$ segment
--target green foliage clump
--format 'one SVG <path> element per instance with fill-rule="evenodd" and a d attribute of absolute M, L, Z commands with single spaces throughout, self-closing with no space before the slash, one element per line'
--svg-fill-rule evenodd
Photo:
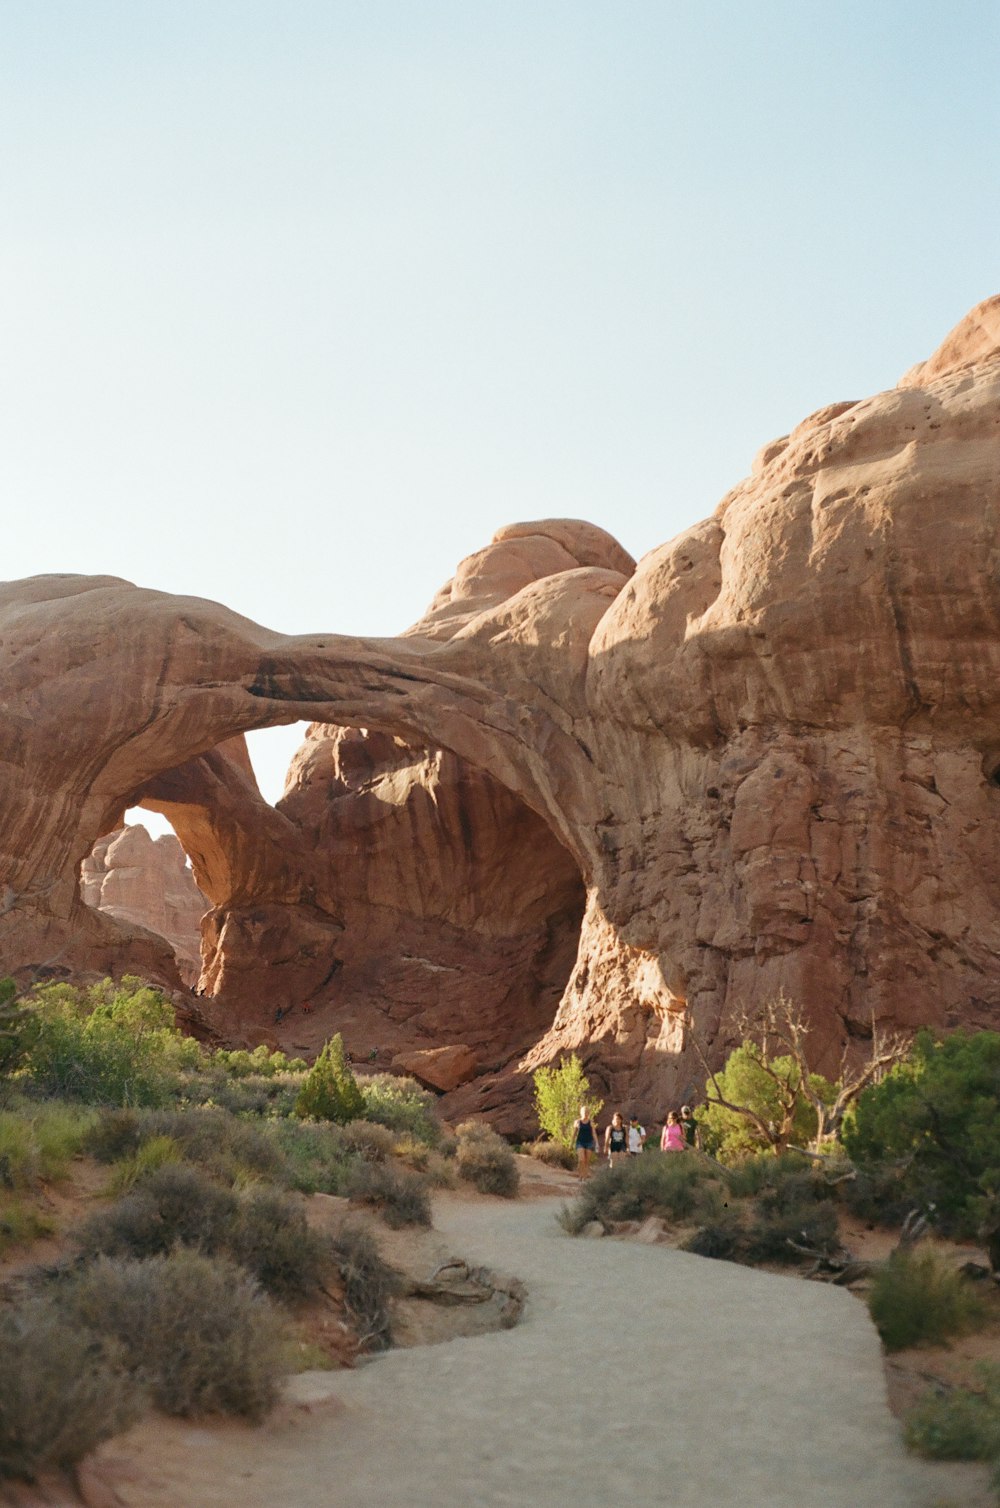
<path fill-rule="evenodd" d="M 982 1392 L 957 1387 L 944 1393 L 929 1392 L 911 1411 L 905 1422 L 905 1439 L 910 1448 L 929 1458 L 944 1460 L 997 1460 L 1000 1456 L 1000 1367 L 983 1363 L 979 1369 L 983 1384 Z"/>
<path fill-rule="evenodd" d="M 706 1104 L 698 1116 L 705 1149 L 726 1163 L 760 1151 L 772 1143 L 753 1120 L 716 1102 L 715 1094 L 754 1113 L 767 1126 L 779 1126 L 783 1116 L 779 1089 L 772 1074 L 777 1076 L 797 1097 L 788 1141 L 793 1145 L 805 1146 L 815 1137 L 817 1130 L 816 1111 L 799 1089 L 801 1071 L 791 1056 L 780 1056 L 769 1061 L 769 1072 L 764 1068 L 762 1050 L 756 1042 L 746 1041 L 731 1053 L 723 1069 L 706 1086 Z M 836 1090 L 821 1075 L 809 1074 L 809 1085 L 825 1102 L 832 1102 Z"/>
<path fill-rule="evenodd" d="M 41 1471 L 72 1467 L 104 1440 L 127 1427 L 138 1417 L 144 1402 L 141 1389 L 116 1364 L 103 1339 L 65 1318 L 50 1299 L 36 1298 L 0 1310 L 0 1476 L 34 1480 Z"/>
<path fill-rule="evenodd" d="M 521 1180 L 510 1146 L 486 1123 L 470 1121 L 456 1127 L 457 1146 L 455 1160 L 459 1176 L 472 1184 L 480 1192 L 507 1198 L 517 1197 Z"/>
<path fill-rule="evenodd" d="M 100 1161 L 117 1162 L 123 1161 L 141 1171 L 142 1151 L 151 1140 L 170 1139 L 182 1159 L 203 1168 L 222 1181 L 235 1186 L 258 1178 L 285 1182 L 290 1176 L 286 1160 L 268 1129 L 214 1108 L 181 1111 L 141 1111 L 126 1109 L 104 1111 L 86 1135 L 85 1148 Z"/>
<path fill-rule="evenodd" d="M 364 1101 L 363 1117 L 368 1121 L 380 1124 L 399 1134 L 408 1134 L 431 1147 L 436 1147 L 441 1141 L 441 1125 L 436 1112 L 436 1097 L 410 1077 L 387 1074 L 361 1076 L 358 1082 Z"/>
<path fill-rule="evenodd" d="M 165 1103 L 179 1072 L 201 1061 L 199 1045 L 175 1028 L 173 1008 L 160 992 L 128 976 L 118 984 L 109 979 L 86 988 L 65 984 L 36 986 L 29 1001 L 35 1018 L 35 1035 L 22 1072 L 41 1094 L 96 1104 L 117 1105 L 153 1105 Z"/>
<path fill-rule="evenodd" d="M 210 1054 L 208 1061 L 209 1066 L 223 1069 L 227 1075 L 238 1079 L 256 1076 L 267 1078 L 289 1073 L 306 1072 L 308 1066 L 305 1060 L 300 1058 L 289 1059 L 282 1051 L 272 1051 L 264 1043 L 252 1050 L 240 1049 L 231 1050 L 219 1049 Z"/>
<path fill-rule="evenodd" d="M 420 1175 L 405 1168 L 382 1162 L 373 1162 L 358 1158 L 352 1165 L 348 1185 L 348 1193 L 353 1200 L 376 1207 L 387 1224 L 395 1229 L 410 1224 L 427 1228 L 431 1226 L 431 1208 L 426 1182 Z"/>
<path fill-rule="evenodd" d="M 18 989 L 15 981 L 9 977 L 0 979 L 0 1082 L 15 1072 L 26 1059 L 37 1037 L 37 1020 L 35 1014 L 18 999 Z"/>
<path fill-rule="evenodd" d="M 146 1380 L 154 1404 L 168 1414 L 188 1416 L 220 1411 L 258 1421 L 276 1402 L 281 1378 L 283 1327 L 276 1312 L 248 1273 L 228 1261 L 183 1249 L 147 1260 L 99 1260 L 76 1277 L 59 1300 L 71 1320 L 94 1336 L 111 1337 L 120 1348 L 125 1368 Z"/>
<path fill-rule="evenodd" d="M 338 1196 L 346 1194 L 353 1157 L 344 1140 L 344 1128 L 328 1123 L 294 1120 L 274 1121 L 265 1128 L 284 1159 L 287 1169 L 286 1178 L 289 1186 L 305 1194 L 322 1193 Z"/>
<path fill-rule="evenodd" d="M 65 1175 L 70 1162 L 82 1149 L 94 1120 L 93 1111 L 56 1102 L 24 1103 L 0 1113 L 0 1188 L 27 1189 L 42 1181 L 57 1179 Z"/>
<path fill-rule="evenodd" d="M 721 1185 L 716 1171 L 706 1159 L 678 1155 L 631 1157 L 620 1167 L 602 1169 L 587 1181 L 563 1219 L 564 1228 L 575 1234 L 592 1220 L 606 1224 L 643 1219 L 650 1215 L 681 1222 L 709 1216 L 721 1208 Z"/>
<path fill-rule="evenodd" d="M 1000 1191 L 1000 1033 L 956 1031 L 940 1041 L 928 1029 L 918 1033 L 907 1060 L 893 1067 L 882 1082 L 865 1090 L 845 1121 L 843 1139 L 848 1154 L 861 1168 L 895 1163 L 901 1195 L 924 1208 L 933 1203 L 940 1228 L 959 1237 L 974 1237 L 984 1224 L 988 1234 L 1000 1228 L 997 1196 Z"/>
<path fill-rule="evenodd" d="M 923 1342 L 940 1342 L 973 1327 L 982 1315 L 982 1303 L 965 1278 L 942 1256 L 930 1247 L 915 1250 L 896 1250 L 876 1275 L 868 1296 L 869 1310 L 887 1350 L 897 1350 Z"/>
<path fill-rule="evenodd" d="M 172 1137 L 160 1135 L 151 1137 L 143 1142 L 136 1152 L 118 1161 L 114 1167 L 111 1188 L 115 1193 L 122 1193 L 132 1188 L 138 1182 L 165 1165 L 183 1161 L 183 1153 Z"/>
<path fill-rule="evenodd" d="M 295 1110 L 300 1117 L 343 1123 L 362 1117 L 365 1113 L 365 1101 L 347 1061 L 341 1033 L 337 1033 L 327 1042 L 310 1071 L 296 1099 Z"/>
<path fill-rule="evenodd" d="M 562 1059 L 557 1067 L 540 1067 L 533 1075 L 535 1108 L 540 1130 L 554 1141 L 567 1148 L 572 1148 L 574 1143 L 574 1127 L 581 1105 L 587 1104 L 592 1120 L 596 1121 L 604 1104 L 603 1100 L 591 1098 L 589 1081 L 577 1055 L 573 1054 L 568 1058 Z"/>

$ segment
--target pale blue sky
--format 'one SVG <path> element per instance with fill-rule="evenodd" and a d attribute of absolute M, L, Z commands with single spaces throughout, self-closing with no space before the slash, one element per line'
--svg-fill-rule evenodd
<path fill-rule="evenodd" d="M 592 518 L 639 555 L 705 515 L 747 469 L 754 450 L 823 403 L 879 390 L 928 353 L 971 304 L 1000 289 L 1000 8 L 989 2 L 810 0 L 491 0 L 0 0 L 0 265 L 3 293 L 0 429 L 4 578 L 53 571 L 107 572 L 171 591 L 208 595 L 279 630 L 391 634 L 415 618 L 458 560 L 510 520 L 555 514 Z M 264 784 L 274 797 L 290 746 L 287 732 L 257 743 Z"/>

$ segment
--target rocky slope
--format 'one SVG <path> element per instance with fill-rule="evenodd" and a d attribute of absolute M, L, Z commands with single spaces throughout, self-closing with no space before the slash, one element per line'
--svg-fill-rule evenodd
<path fill-rule="evenodd" d="M 816 1066 L 829 1068 L 871 1022 L 993 1025 L 1000 1005 L 1000 868 L 995 857 L 1000 733 L 1000 298 L 975 309 L 935 354 L 886 394 L 825 408 L 767 447 L 712 517 L 633 564 L 603 531 L 567 520 L 512 526 L 460 568 L 421 622 L 397 640 L 278 636 L 211 603 L 147 592 L 109 578 L 46 577 L 6 585 L 0 604 L 4 713 L 0 763 L 0 952 L 8 969 L 56 956 L 65 965 L 155 967 L 145 943 L 83 918 L 75 881 L 81 860 L 139 799 L 169 814 L 212 904 L 203 983 L 226 1030 L 318 1041 L 342 1022 L 354 1050 L 387 1056 L 456 1041 L 473 1050 L 480 1074 L 448 1097 L 454 1113 L 483 1109 L 512 1129 L 523 1120 L 527 1069 L 567 1048 L 580 1047 L 612 1099 L 636 1098 L 649 1115 L 698 1081 L 683 1012 L 717 1057 L 732 1038 L 734 1010 L 784 989 L 810 1012 Z M 260 801 L 237 736 L 248 729 L 306 718 L 316 721 L 279 810 Z M 576 915 L 583 911 L 575 957 L 566 969 Z"/>

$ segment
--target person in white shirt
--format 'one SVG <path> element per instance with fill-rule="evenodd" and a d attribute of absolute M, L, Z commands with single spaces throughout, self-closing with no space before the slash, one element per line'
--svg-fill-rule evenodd
<path fill-rule="evenodd" d="M 628 1151 L 630 1155 L 639 1155 L 643 1150 L 647 1137 L 646 1129 L 641 1125 L 637 1116 L 633 1115 L 630 1119 L 628 1130 Z"/>

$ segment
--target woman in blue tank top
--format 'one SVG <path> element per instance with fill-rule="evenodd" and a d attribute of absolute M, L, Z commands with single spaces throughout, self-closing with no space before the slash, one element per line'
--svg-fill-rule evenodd
<path fill-rule="evenodd" d="M 578 1158 L 578 1169 L 580 1176 L 586 1176 L 589 1169 L 590 1158 L 597 1148 L 595 1133 L 587 1105 L 581 1105 L 579 1117 L 574 1124 L 574 1140 Z"/>

